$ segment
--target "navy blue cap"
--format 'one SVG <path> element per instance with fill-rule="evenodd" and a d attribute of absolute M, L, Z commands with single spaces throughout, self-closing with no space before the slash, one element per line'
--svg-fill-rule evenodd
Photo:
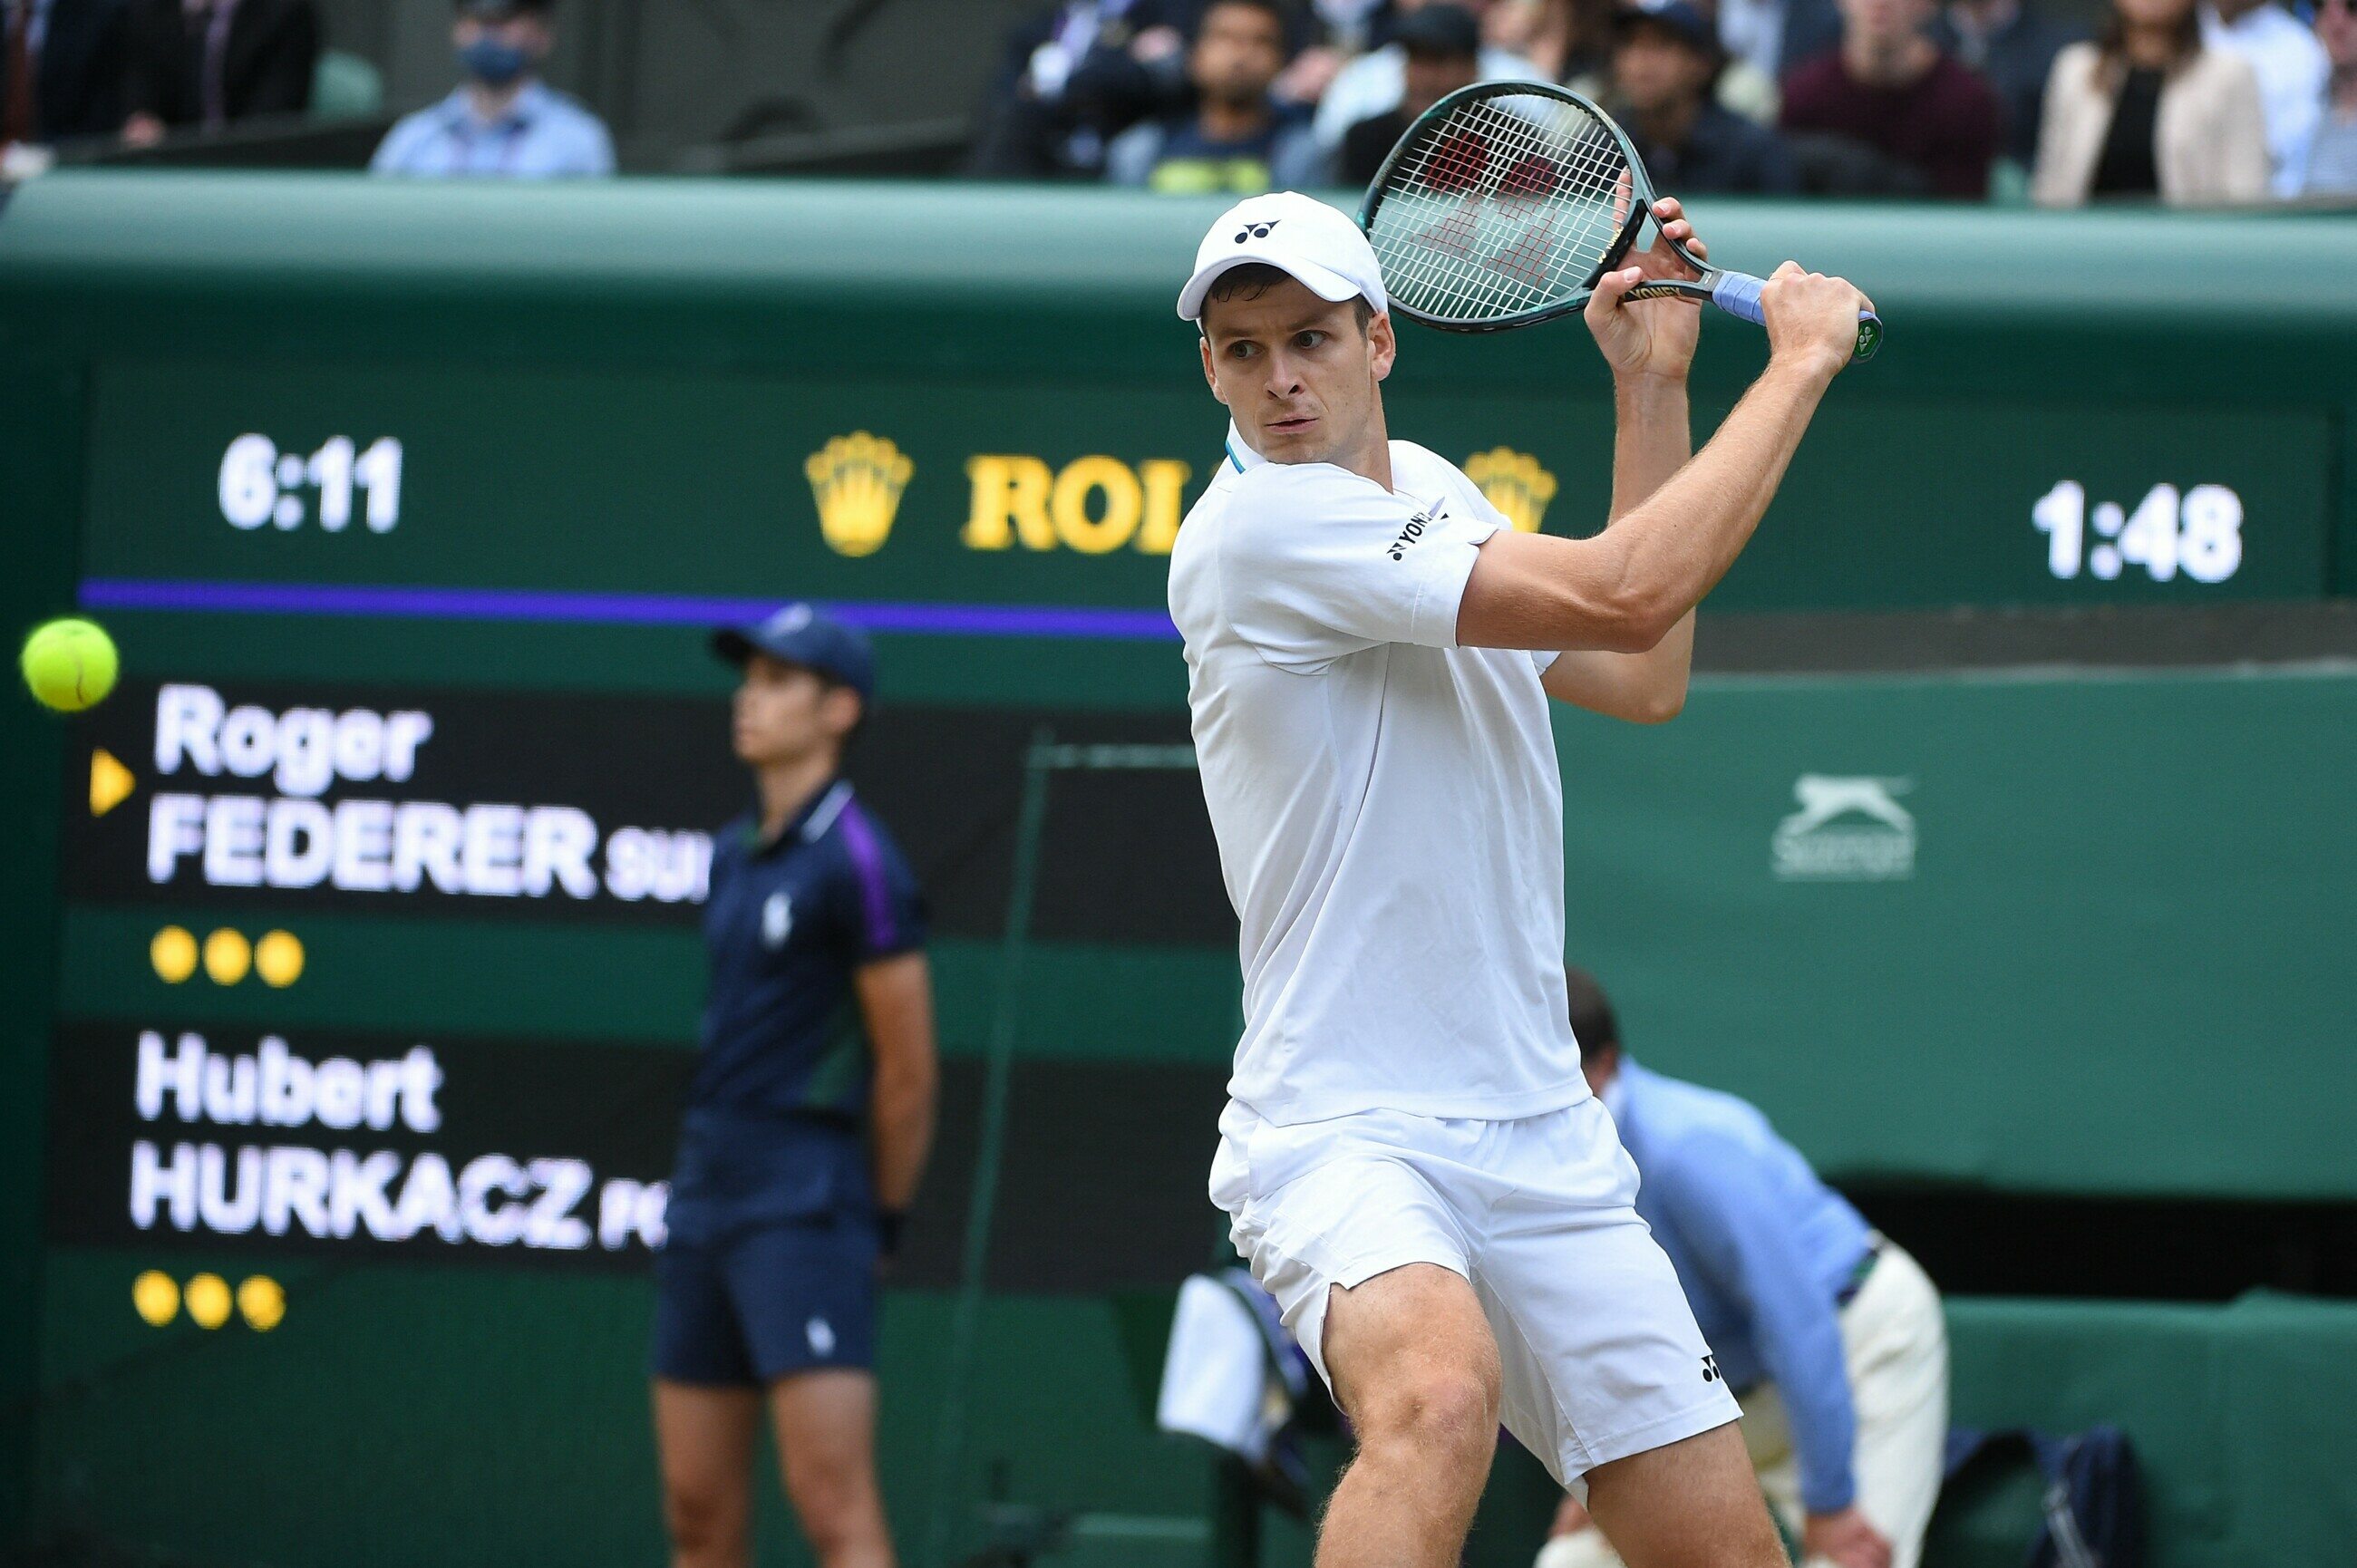
<path fill-rule="evenodd" d="M 749 627 L 721 628 L 713 633 L 712 646 L 717 656 L 741 667 L 757 652 L 812 671 L 857 692 L 864 701 L 872 698 L 875 675 L 874 649 L 865 633 L 808 603 L 799 602 L 785 606 L 762 621 Z"/>
<path fill-rule="evenodd" d="M 1720 43 L 1716 27 L 1702 11 L 1686 0 L 1641 0 L 1620 6 L 1617 20 L 1624 32 L 1647 25 L 1661 27 L 1697 52 L 1713 58 L 1720 52 Z"/>

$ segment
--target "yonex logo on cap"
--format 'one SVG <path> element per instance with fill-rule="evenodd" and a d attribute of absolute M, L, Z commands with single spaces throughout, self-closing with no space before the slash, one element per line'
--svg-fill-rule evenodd
<path fill-rule="evenodd" d="M 796 603 L 786 607 L 775 614 L 763 628 L 765 634 L 773 636 L 789 634 L 800 631 L 811 624 L 813 615 L 813 607 L 805 603 Z"/>
<path fill-rule="evenodd" d="M 1240 244 L 1253 239 L 1266 239 L 1282 220 L 1278 219 L 1257 223 L 1248 222 L 1245 228 L 1236 233 L 1234 242 Z"/>

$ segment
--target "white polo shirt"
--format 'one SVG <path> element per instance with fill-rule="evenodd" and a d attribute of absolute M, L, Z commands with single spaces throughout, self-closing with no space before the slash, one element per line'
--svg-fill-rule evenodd
<path fill-rule="evenodd" d="M 1456 647 L 1457 611 L 1480 544 L 1507 522 L 1456 467 L 1413 443 L 1391 442 L 1394 490 L 1329 464 L 1268 464 L 1230 429 L 1228 461 L 1180 529 L 1170 564 L 1169 607 L 1186 642 L 1194 739 L 1228 891 L 1239 916 L 1246 1020 L 1229 1092 L 1264 1120 L 1284 1125 L 1384 1108 L 1436 1116 L 1508 1120 L 1554 1111 L 1587 1098 L 1561 980 L 1566 923 L 1560 781 L 1541 674 L 1554 655 Z"/>

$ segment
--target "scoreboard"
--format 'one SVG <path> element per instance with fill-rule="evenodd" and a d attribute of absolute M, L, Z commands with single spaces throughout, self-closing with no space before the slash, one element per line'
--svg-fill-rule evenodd
<path fill-rule="evenodd" d="M 47 1046 L 45 1090 L 9 1088 L 38 1156 L 39 1305 L 38 1511 L 46 1524 L 203 1555 L 320 1563 L 644 1560 L 659 1549 L 643 1412 L 644 1284 L 701 993 L 700 916 L 715 832 L 747 803 L 707 632 L 798 597 L 826 601 L 877 636 L 882 691 L 850 770 L 928 884 L 949 1072 L 941 1157 L 888 1314 L 887 1475 L 922 1473 L 973 1143 L 975 1062 L 994 1000 L 1023 751 L 1042 725 L 1069 741 L 1183 741 L 1184 671 L 1162 599 L 1169 549 L 1222 456 L 1222 425 L 1168 296 L 1210 208 L 1101 193 L 673 185 L 490 191 L 307 178 L 90 175 L 40 181 L 0 215 L 0 468 L 53 565 L 2 589 L 23 619 L 80 601 L 123 646 L 123 689 L 72 724 L 6 720 L 42 838 L 7 863 L 57 959 L 55 989 L 8 1003 L 11 1028 Z M 1836 1172 L 2071 1190 L 2348 1197 L 2324 1115 L 2347 1069 L 2312 1064 L 2348 997 L 2329 940 L 2357 876 L 2342 808 L 2357 682 L 2307 671 L 2253 677 L 1717 682 L 1666 736 L 1564 720 L 1576 940 L 1660 1041 L 1659 1062 L 1752 1093 Z M 2349 587 L 2357 296 L 2255 323 L 2189 309 L 2185 280 L 2279 243 L 2291 223 L 1726 206 L 1697 216 L 1726 254 L 1806 257 L 1868 279 L 1892 328 L 1887 352 L 1837 386 L 1773 511 L 1709 612 L 1846 611 L 1932 620 L 1964 607 L 2092 612 L 2315 601 Z M 1178 1518 L 1200 1509 L 1203 1477 L 1155 1444 L 1137 1393 L 1159 1350 L 1148 1297 L 1213 1255 L 1201 1178 L 1236 1021 L 1234 929 L 1192 778 L 1060 779 L 1042 866 L 980 1389 L 996 1427 L 958 1484 L 978 1492 L 995 1462 L 1020 1498 Z M 1609 402 L 1582 334 L 1574 327 L 1470 342 L 1411 330 L 1389 396 L 1395 429 L 1462 465 L 1519 527 L 1588 532 L 1605 507 Z M 2245 986 L 2259 991 L 2237 1112 L 2213 1125 L 2175 1087 Z M 1758 335 L 1714 322 L 1696 383 L 1704 432 L 1760 363 Z M 2050 281 L 2119 255 L 2109 295 L 2028 297 L 1989 281 L 2033 252 Z M 2322 279 L 2357 280 L 2357 241 L 2310 226 Z"/>

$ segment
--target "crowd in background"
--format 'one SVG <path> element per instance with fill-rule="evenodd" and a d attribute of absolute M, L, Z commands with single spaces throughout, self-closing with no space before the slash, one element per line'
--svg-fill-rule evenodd
<path fill-rule="evenodd" d="M 1417 113 L 1475 81 L 1560 82 L 1601 101 L 1624 121 L 1661 189 L 1674 192 L 2031 199 L 2054 207 L 2126 199 L 2201 205 L 2357 194 L 2357 0 L 2109 0 L 2092 38 L 2039 7 L 2057 0 L 1060 0 L 1016 27 L 984 105 L 969 168 L 985 177 L 1102 180 L 1168 193 L 1216 193 L 1363 185 Z M 0 172 L 23 150 L 82 138 L 147 146 L 175 134 L 300 113 L 309 104 L 322 46 L 314 0 L 0 0 Z M 388 175 L 536 177 L 612 173 L 613 142 L 594 112 L 540 79 L 555 37 L 553 0 L 455 0 L 453 92 L 392 127 L 371 166 Z"/>
<path fill-rule="evenodd" d="M 1039 12 L 1013 33 L 970 163 L 974 173 L 996 177 L 1098 179 L 1178 194 L 1364 184 L 1413 118 L 1452 90 L 1480 81 L 1558 82 L 1599 100 L 1623 120 L 1660 188 L 1674 192 L 1980 198 L 2022 190 L 2047 206 L 2126 199 L 2209 205 L 2357 193 L 2357 29 L 2350 0 L 2112 0 L 2092 38 L 2026 0 L 1067 0 Z"/>

